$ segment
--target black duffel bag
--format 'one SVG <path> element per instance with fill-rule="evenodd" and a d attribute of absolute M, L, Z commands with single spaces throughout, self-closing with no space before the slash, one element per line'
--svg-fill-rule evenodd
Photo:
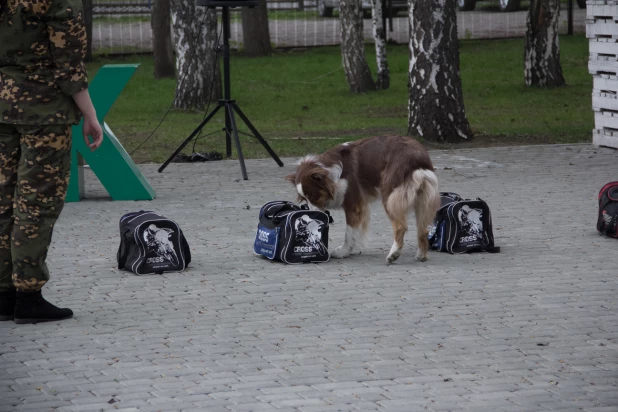
<path fill-rule="evenodd" d="M 170 271 L 183 271 L 191 261 L 190 249 L 182 231 L 176 222 L 150 211 L 140 211 L 126 214 L 120 219 L 120 234 L 121 240 L 119 249 L 117 254 L 118 268 L 127 270 L 139 275 L 155 273 L 159 274 Z"/>
<path fill-rule="evenodd" d="M 599 193 L 598 199 L 599 201 L 599 207 L 597 225 L 597 229 L 600 233 L 610 237 L 618 238 L 618 181 L 614 181 L 603 186 Z"/>
<path fill-rule="evenodd" d="M 464 199 L 456 193 L 441 192 L 441 205 L 429 233 L 430 248 L 440 251 L 444 251 L 454 254 L 476 251 L 484 251 L 495 253 L 500 251 L 500 247 L 495 247 L 494 242 L 491 213 L 487 203 L 480 199 Z"/>
<path fill-rule="evenodd" d="M 272 260 L 276 260 L 291 264 L 302 263 L 312 263 L 327 262 L 330 257 L 328 250 L 328 239 L 329 223 L 333 223 L 328 212 L 316 211 L 310 211 L 306 205 L 300 205 L 287 201 L 274 201 L 265 204 L 260 210 L 258 228 L 253 248 L 256 254 Z"/>

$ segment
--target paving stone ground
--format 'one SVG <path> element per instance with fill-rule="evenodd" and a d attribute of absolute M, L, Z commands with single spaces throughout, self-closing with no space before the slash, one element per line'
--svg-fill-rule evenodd
<path fill-rule="evenodd" d="M 50 254 L 52 278 L 43 292 L 50 300 L 75 310 L 74 320 L 28 326 L 0 321 L 0 411 L 323 411 L 612 411 L 618 411 L 618 240 L 601 237 L 596 233 L 597 192 L 604 183 L 618 179 L 618 151 L 588 145 L 548 146 L 431 151 L 443 190 L 486 199 L 493 213 L 495 238 L 501 254 L 450 255 L 431 251 L 429 262 L 414 261 L 414 236 L 408 237 L 404 255 L 391 267 L 384 262 L 392 241 L 390 226 L 379 204 L 373 209 L 370 245 L 362 255 L 317 265 L 284 265 L 255 257 L 251 251 L 260 206 L 270 200 L 295 198 L 283 176 L 292 171 L 294 159 L 286 159 L 282 169 L 270 159 L 246 161 L 250 180 L 242 181 L 238 161 L 171 165 L 160 175 L 156 164 L 140 167 L 158 192 L 153 202 L 111 202 L 93 177 L 89 179 L 88 200 L 67 205 L 58 224 Z M 140 277 L 114 268 L 120 215 L 142 209 L 152 209 L 178 221 L 189 240 L 194 259 L 186 272 Z M 331 246 L 343 240 L 343 214 L 334 211 Z"/>

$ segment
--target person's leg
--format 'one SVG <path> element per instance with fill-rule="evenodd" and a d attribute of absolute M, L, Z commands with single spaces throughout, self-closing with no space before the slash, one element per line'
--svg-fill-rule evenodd
<path fill-rule="evenodd" d="M 51 125 L 32 127 L 20 126 L 18 129 L 21 134 L 21 156 L 18 167 L 18 180 L 15 194 L 14 221 L 11 239 L 11 251 L 13 271 L 12 280 L 17 290 L 17 300 L 15 308 L 15 323 L 33 323 L 42 321 L 66 319 L 72 316 L 71 309 L 60 309 L 45 301 L 41 295 L 41 289 L 49 279 L 49 272 L 45 261 L 51 240 L 54 225 L 63 207 L 70 174 L 71 136 L 71 125 Z"/>
<path fill-rule="evenodd" d="M 20 136 L 13 125 L 6 124 L 0 124 L 0 321 L 13 320 L 16 292 L 12 282 L 12 265 L 10 236 L 13 226 L 13 205 L 17 176 L 17 167 L 20 154 Z"/>

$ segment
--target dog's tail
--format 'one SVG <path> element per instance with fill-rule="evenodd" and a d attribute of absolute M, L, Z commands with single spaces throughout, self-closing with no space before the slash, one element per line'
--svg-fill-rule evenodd
<path fill-rule="evenodd" d="M 414 211 L 419 231 L 426 231 L 433 221 L 440 204 L 440 198 L 438 180 L 434 172 L 426 169 L 419 169 L 413 172 L 412 178 L 413 186 L 415 193 L 413 200 Z"/>
<path fill-rule="evenodd" d="M 385 204 L 389 217 L 400 226 L 407 229 L 407 215 L 409 210 L 413 209 L 416 216 L 417 225 L 419 230 L 423 231 L 427 230 L 428 226 L 432 223 L 440 203 L 438 181 L 437 177 L 433 171 L 425 169 L 417 169 L 413 173 L 410 179 L 403 185 L 393 191 L 389 196 Z"/>
<path fill-rule="evenodd" d="M 438 180 L 434 172 L 426 169 L 417 169 L 403 185 L 396 188 L 388 197 L 384 205 L 393 226 L 395 242 L 387 259 L 390 263 L 397 258 L 403 246 L 404 235 L 408 228 L 407 220 L 408 212 L 413 208 L 416 220 L 418 246 L 417 259 L 423 261 L 427 260 L 427 253 L 429 248 L 428 233 L 440 203 Z"/>

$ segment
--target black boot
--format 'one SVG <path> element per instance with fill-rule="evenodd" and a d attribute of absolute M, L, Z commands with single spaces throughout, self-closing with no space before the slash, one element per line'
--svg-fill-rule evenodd
<path fill-rule="evenodd" d="M 72 310 L 59 308 L 46 301 L 41 295 L 41 291 L 31 292 L 18 292 L 16 294 L 16 300 L 14 316 L 14 320 L 16 324 L 25 324 L 41 322 L 61 320 L 71 318 L 73 314 Z"/>
<path fill-rule="evenodd" d="M 13 320 L 14 316 L 14 312 L 16 299 L 16 289 L 9 289 L 8 291 L 4 291 L 0 292 L 0 321 L 4 321 Z"/>

